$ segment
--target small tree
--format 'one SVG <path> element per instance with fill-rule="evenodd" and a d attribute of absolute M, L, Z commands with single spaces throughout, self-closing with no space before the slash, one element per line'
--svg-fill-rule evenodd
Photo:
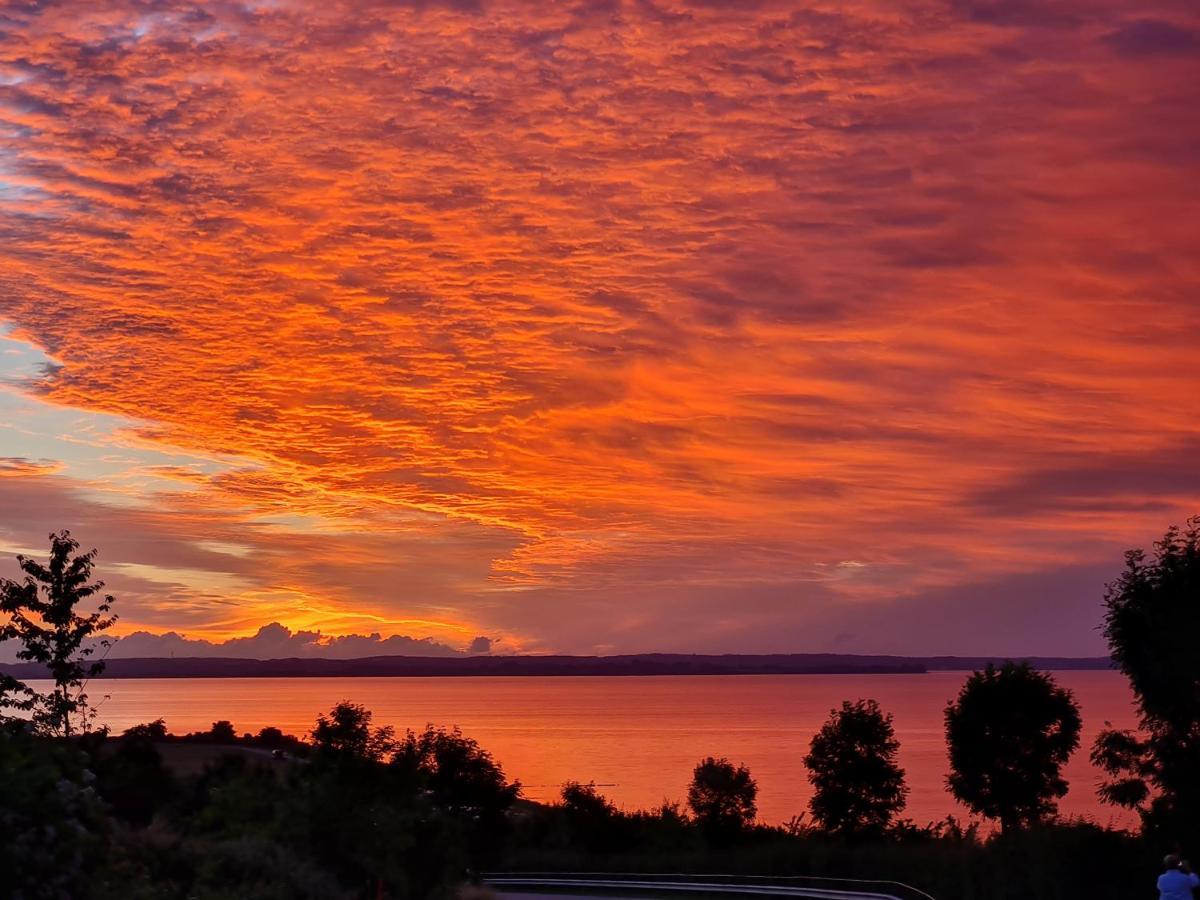
<path fill-rule="evenodd" d="M 353 896 L 421 897 L 433 894 L 427 887 L 414 884 L 420 875 L 444 864 L 457 847 L 451 839 L 447 852 L 422 838 L 431 827 L 439 831 L 419 794 L 398 783 L 386 760 L 397 747 L 391 727 L 373 727 L 371 711 L 359 705 L 343 701 L 318 719 L 311 733 L 313 748 L 309 764 L 291 770 L 282 796 L 276 789 L 281 782 L 275 772 L 250 764 L 245 756 L 226 757 L 227 765 L 236 761 L 252 780 L 237 779 L 262 799 L 251 797 L 232 806 L 236 816 L 253 810 L 270 828 L 282 827 L 287 838 L 304 856 L 332 869 L 346 885 L 356 885 Z M 230 793 L 223 788 L 215 793 L 226 799 Z"/>
<path fill-rule="evenodd" d="M 39 695 L 14 679 L 8 679 L 0 696 L 0 705 L 32 710 L 35 728 L 48 734 L 64 737 L 89 730 L 95 714 L 84 691 L 88 680 L 104 671 L 103 661 L 88 661 L 98 647 L 108 649 L 109 640 L 92 641 L 93 636 L 109 628 L 117 617 L 109 615 L 114 598 L 105 595 L 89 615 L 80 615 L 78 605 L 102 591 L 103 582 L 90 583 L 96 550 L 76 555 L 79 545 L 66 531 L 50 535 L 51 549 L 47 566 L 20 555 L 17 560 L 26 577 L 21 582 L 0 578 L 0 612 L 10 620 L 0 628 L 0 640 L 17 639 L 23 647 L 16 653 L 20 659 L 45 665 L 56 686 L 49 695 Z"/>
<path fill-rule="evenodd" d="M 458 728 L 445 729 L 428 726 L 421 732 L 409 731 L 399 744 L 388 768 L 389 777 L 399 793 L 418 796 L 433 809 L 435 818 L 453 827 L 461 837 L 472 867 L 496 865 L 510 824 L 506 813 L 520 794 L 521 783 L 508 781 L 502 769 L 487 751 L 474 740 L 463 735 Z"/>
<path fill-rule="evenodd" d="M 136 725 L 125 730 L 122 734 L 122 738 L 146 742 L 162 741 L 167 739 L 168 733 L 165 721 L 162 717 L 149 722 Z"/>
<path fill-rule="evenodd" d="M 602 853 L 615 851 L 620 848 L 629 835 L 626 823 L 614 805 L 598 791 L 594 783 L 567 782 L 561 789 L 562 808 L 567 831 L 572 844 L 583 847 L 592 852 Z"/>
<path fill-rule="evenodd" d="M 256 740 L 261 746 L 271 748 L 279 748 L 290 742 L 294 742 L 296 739 L 285 735 L 279 728 L 272 726 L 267 726 L 262 728 L 256 737 Z"/>
<path fill-rule="evenodd" d="M 735 766 L 724 758 L 707 757 L 696 765 L 688 792 L 688 802 L 702 828 L 712 836 L 727 837 L 742 831 L 753 822 L 756 815 L 757 786 L 748 769 L 744 765 Z"/>
<path fill-rule="evenodd" d="M 900 746 L 894 735 L 891 714 L 884 716 L 875 700 L 860 700 L 856 703 L 844 702 L 840 709 L 832 710 L 829 718 L 812 740 L 809 754 L 803 758 L 815 790 L 810 806 L 814 820 L 827 830 L 842 833 L 878 834 L 887 830 L 896 814 L 904 807 L 908 790 L 904 782 L 904 772 L 895 761 Z"/>
<path fill-rule="evenodd" d="M 1057 800 L 1067 792 L 1067 784 L 1060 771 L 1078 745 L 1081 726 L 1080 712 L 1070 692 L 1057 686 L 1051 677 L 1024 664 L 1009 662 L 999 669 L 991 665 L 969 677 L 957 698 L 944 710 L 951 771 L 946 782 L 956 798 L 976 813 L 998 820 L 1004 832 L 1039 822 L 1057 811 Z"/>
<path fill-rule="evenodd" d="M 1106 729 L 1097 737 L 1091 758 L 1111 776 L 1099 791 L 1102 801 L 1139 810 L 1147 827 L 1200 840 L 1194 812 L 1200 807 L 1200 657 L 1195 640 L 1200 626 L 1200 517 L 1189 520 L 1184 529 L 1172 527 L 1155 547 L 1152 560 L 1141 549 L 1126 553 L 1126 568 L 1118 580 L 1107 586 L 1105 632 L 1115 663 L 1129 679 L 1139 707 L 1141 733 Z"/>
<path fill-rule="evenodd" d="M 408 783 L 419 783 L 437 806 L 453 813 L 466 815 L 480 822 L 498 822 L 521 792 L 520 782 L 508 782 L 502 769 L 487 751 L 456 728 L 448 730 L 427 726 L 423 732 L 417 733 L 410 731 L 398 745 L 393 760 L 393 769 Z"/>
<path fill-rule="evenodd" d="M 617 808 L 598 791 L 594 783 L 582 784 L 578 782 L 567 782 L 561 789 L 562 806 L 569 816 L 592 820 L 609 818 L 617 814 Z"/>
<path fill-rule="evenodd" d="M 332 758 L 365 760 L 380 762 L 395 750 L 394 729 L 390 726 L 372 728 L 372 713 L 364 707 L 347 701 L 335 705 L 328 716 L 320 715 L 311 734 L 315 748 L 319 753 Z"/>
<path fill-rule="evenodd" d="M 91 768 L 96 776 L 95 788 L 116 817 L 139 826 L 147 825 L 171 800 L 176 788 L 176 781 L 171 771 L 165 764 L 156 744 L 166 734 L 165 723 L 160 719 L 125 730 L 120 741 L 107 744 L 104 752 L 92 756 Z"/>

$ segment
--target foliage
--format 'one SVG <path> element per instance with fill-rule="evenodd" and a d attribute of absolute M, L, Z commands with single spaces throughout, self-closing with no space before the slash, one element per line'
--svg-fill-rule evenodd
<path fill-rule="evenodd" d="M 1151 831 L 1187 835 L 1190 840 L 1200 842 L 1200 826 L 1196 825 L 1195 811 L 1200 808 L 1200 655 L 1195 646 L 1200 627 L 1200 518 L 1192 518 L 1183 529 L 1172 527 L 1155 547 L 1151 560 L 1142 549 L 1127 552 L 1125 572 L 1107 588 L 1104 632 L 1116 664 L 1129 679 L 1141 714 L 1141 734 L 1107 729 L 1098 736 L 1091 758 L 1111 776 L 1099 791 L 1103 800 L 1139 810 Z"/>
<path fill-rule="evenodd" d="M 707 757 L 696 765 L 687 795 L 688 804 L 702 828 L 712 837 L 719 839 L 728 838 L 746 829 L 753 821 L 756 815 L 757 785 L 744 765 L 735 766 L 724 758 Z"/>
<path fill-rule="evenodd" d="M 403 763 L 379 757 L 381 746 L 394 744 L 387 729 L 372 728 L 368 711 L 345 706 L 322 717 L 324 745 L 306 761 L 279 760 L 209 742 L 213 761 L 197 776 L 174 775 L 160 751 L 181 740 L 168 735 L 162 720 L 131 727 L 119 739 L 100 734 L 70 740 L 29 733 L 16 722 L 5 726 L 0 737 L 0 897 L 99 900 L 154 898 L 432 898 L 445 896 L 475 862 L 472 840 L 493 839 L 504 830 L 488 810 L 502 818 L 517 792 L 478 744 L 453 731 L 413 735 Z M 266 741 L 290 740 L 277 730 L 269 730 Z M 238 739 L 237 744 L 256 745 L 261 737 Z"/>
<path fill-rule="evenodd" d="M 434 897 L 466 869 L 471 859 L 459 820 L 461 810 L 444 807 L 442 799 L 384 756 L 394 745 L 390 730 L 373 728 L 369 711 L 351 704 L 341 704 L 319 719 L 313 733 L 321 742 L 309 761 L 291 762 L 240 753 L 222 755 L 187 786 L 166 819 L 155 818 L 156 826 L 164 822 L 181 838 L 180 865 L 188 869 L 188 886 L 233 884 L 235 876 L 250 885 L 250 857 L 236 848 L 258 846 L 271 860 L 299 860 L 318 876 L 311 882 L 337 885 L 326 893 L 291 890 L 283 872 L 270 872 L 259 893 L 230 891 L 230 896 L 339 896 Z M 223 861 L 197 869 L 194 848 L 211 846 Z M 284 736 L 275 728 L 265 733 L 268 741 Z M 257 745 L 259 738 L 239 738 L 238 744 Z M 454 767 L 442 760 L 448 777 Z"/>
<path fill-rule="evenodd" d="M 33 900 L 81 896 L 90 876 L 101 863 L 106 825 L 102 806 L 91 787 L 92 776 L 86 768 L 86 757 L 74 746 L 41 740 L 14 722 L 0 728 L 0 896 L 17 900 Z"/>
<path fill-rule="evenodd" d="M 127 823 L 140 827 L 148 825 L 156 814 L 172 797 L 176 790 L 175 778 L 167 768 L 154 744 L 157 723 L 128 730 L 120 739 L 108 742 L 93 754 L 97 791 L 115 815 Z"/>
<path fill-rule="evenodd" d="M 394 730 L 390 726 L 375 728 L 371 726 L 372 714 L 362 706 L 345 701 L 335 705 L 328 716 L 320 715 L 312 732 L 313 744 L 318 753 L 350 759 L 356 759 L 380 762 L 395 751 Z"/>
<path fill-rule="evenodd" d="M 427 726 L 423 732 L 410 732 L 398 743 L 389 768 L 391 776 L 401 788 L 421 797 L 437 811 L 442 827 L 454 830 L 462 844 L 462 849 L 477 867 L 494 866 L 509 830 L 508 811 L 520 794 L 520 782 L 509 782 L 490 754 L 456 728 L 448 730 Z"/>
<path fill-rule="evenodd" d="M 875 700 L 860 700 L 855 703 L 843 702 L 841 709 L 832 710 L 829 718 L 813 738 L 804 762 L 809 771 L 809 779 L 815 790 L 810 806 L 815 822 L 829 831 L 846 834 L 879 835 L 886 831 L 905 804 L 907 792 L 903 769 L 895 762 L 900 746 L 894 735 L 891 715 L 884 715 Z"/>
<path fill-rule="evenodd" d="M 450 834 L 439 844 L 428 835 L 442 836 L 445 830 L 420 797 L 397 784 L 387 766 L 373 760 L 340 758 L 317 754 L 311 764 L 296 772 L 280 805 L 278 832 L 288 844 L 296 846 L 337 876 L 343 885 L 371 890 L 380 885 L 390 895 L 421 896 L 412 886 L 413 881 L 424 881 L 431 865 L 459 852 L 459 840 Z M 435 877 L 445 874 L 437 870 Z"/>
<path fill-rule="evenodd" d="M 132 726 L 122 733 L 122 737 L 130 739 L 146 741 L 162 741 L 167 739 L 168 735 L 166 724 L 164 718 L 158 718 L 148 723 L 144 723 Z"/>
<path fill-rule="evenodd" d="M 502 770 L 488 753 L 475 740 L 465 737 L 458 728 L 448 730 L 427 726 L 422 733 L 409 732 L 396 748 L 392 764 L 411 784 L 414 777 L 440 808 L 479 821 L 497 823 L 520 793 L 520 782 L 507 782 Z"/>
<path fill-rule="evenodd" d="M 282 748 L 287 746 L 296 740 L 296 739 L 284 734 L 279 728 L 268 726 L 261 729 L 257 736 L 255 736 L 255 741 L 258 745 L 270 748 Z"/>
<path fill-rule="evenodd" d="M 27 712 L 32 709 L 37 701 L 37 695 L 29 687 L 19 680 L 5 673 L 0 672 L 0 710 L 11 709 Z M 0 642 L 5 639 L 3 629 L 0 627 Z"/>
<path fill-rule="evenodd" d="M 175 741 L 157 721 L 129 729 L 122 737 L 69 742 L 15 731 L 11 744 L 0 741 L 0 770 L 15 777 L 0 782 L 0 897 L 23 896 L 12 886 L 21 877 L 27 898 L 73 897 L 82 900 L 165 900 L 169 898 L 427 898 L 447 897 L 469 869 L 493 868 L 580 871 L 674 871 L 899 879 L 941 896 L 972 900 L 1060 900 L 1082 896 L 1108 900 L 1133 896 L 1156 855 L 1130 836 L 1077 823 L 1047 825 L 987 838 L 953 823 L 926 829 L 892 827 L 884 837 L 844 836 L 813 828 L 788 831 L 744 822 L 736 840 L 716 840 L 709 824 L 689 819 L 672 803 L 650 812 L 623 812 L 590 785 L 567 784 L 560 805 L 508 807 L 499 824 L 480 817 L 487 798 L 515 793 L 498 769 L 486 777 L 469 776 L 472 767 L 485 770 L 491 757 L 459 732 L 430 729 L 406 737 L 389 761 L 327 748 L 307 761 L 281 761 L 207 742 L 214 760 L 202 773 L 155 784 L 155 773 L 165 769 L 158 752 Z M 447 790 L 439 781 L 467 772 L 472 791 Z M 740 770 L 721 760 L 705 760 L 723 772 L 723 784 Z M 85 765 L 94 768 L 98 801 Z M 491 844 L 488 855 L 478 849 L 480 839 Z"/>
<path fill-rule="evenodd" d="M 186 897 L 192 900 L 358 900 L 363 894 L 345 889 L 328 871 L 289 847 L 262 837 L 244 835 L 229 839 L 214 839 L 203 836 L 182 836 L 173 831 L 154 827 L 137 831 L 115 830 L 107 863 L 92 877 L 86 896 L 89 900 L 175 900 Z"/>
<path fill-rule="evenodd" d="M 598 791 L 594 783 L 567 782 L 560 790 L 561 808 L 565 821 L 567 843 L 595 852 L 610 852 L 629 845 L 633 829 L 627 827 L 627 817 L 622 816 L 614 805 Z"/>
<path fill-rule="evenodd" d="M 96 550 L 76 555 L 80 545 L 65 531 L 50 535 L 51 549 L 47 566 L 23 556 L 16 557 L 25 576 L 21 582 L 0 578 L 0 612 L 8 616 L 8 622 L 0 628 L 0 640 L 20 640 L 19 659 L 44 664 L 56 686 L 48 696 L 37 695 L 13 678 L 6 678 L 0 690 L 0 705 L 32 710 L 35 727 L 52 735 L 69 737 L 75 732 L 88 732 L 94 715 L 84 691 L 88 679 L 103 671 L 103 661 L 88 661 L 98 646 L 107 649 L 109 641 L 90 642 L 93 636 L 109 628 L 116 620 L 109 614 L 114 598 L 104 595 L 92 613 L 82 616 L 77 609 L 81 602 L 100 593 L 104 582 L 90 583 Z"/>
<path fill-rule="evenodd" d="M 503 868 L 529 870 L 562 868 L 584 871 L 607 868 L 607 859 L 636 859 L 638 863 L 667 859 L 681 852 L 702 852 L 708 845 L 698 826 L 684 815 L 677 804 L 665 803 L 655 810 L 625 812 L 614 806 L 592 786 L 572 782 L 563 787 L 560 804 L 525 806 L 512 816 L 512 831 Z"/>
<path fill-rule="evenodd" d="M 991 665 L 969 677 L 956 700 L 945 709 L 946 732 L 951 770 L 947 783 L 954 796 L 974 812 L 998 820 L 1004 832 L 1031 825 L 1057 813 L 1057 801 L 1068 789 L 1060 771 L 1078 745 L 1081 722 L 1080 712 L 1070 692 L 1057 686 L 1051 677 L 1024 664 L 1009 662 L 999 669 Z"/>
<path fill-rule="evenodd" d="M 136 725 L 125 731 L 122 736 L 127 737 L 141 736 L 160 743 L 182 743 L 206 745 L 251 747 L 273 750 L 285 750 L 296 756 L 306 756 L 313 747 L 294 735 L 285 734 L 279 728 L 268 726 L 261 729 L 257 735 L 246 733 L 239 736 L 231 723 L 226 720 L 215 721 L 209 730 L 177 735 L 169 734 L 164 719 L 157 719 L 152 722 Z M 337 752 L 327 741 L 323 746 L 326 752 Z M 334 735 L 329 735 L 329 742 L 340 740 Z M 333 720 L 333 714 L 327 721 Z"/>
<path fill-rule="evenodd" d="M 578 782 L 569 782 L 563 785 L 560 794 L 563 809 L 570 815 L 583 819 L 597 820 L 612 818 L 617 812 L 616 807 L 598 791 L 594 782 L 585 785 Z"/>
<path fill-rule="evenodd" d="M 249 760 L 245 755 L 225 754 L 211 762 L 190 785 L 190 794 L 176 812 L 178 826 L 187 832 L 219 840 L 227 840 L 248 834 L 257 836 L 270 835 L 284 813 L 280 801 L 288 786 L 266 760 Z"/>
<path fill-rule="evenodd" d="M 499 834 L 501 824 L 490 816 L 494 809 L 505 810 L 518 788 L 506 784 L 498 768 L 477 744 L 458 733 L 429 730 L 396 743 L 390 728 L 371 728 L 370 713 L 351 704 L 339 704 L 328 717 L 321 717 L 313 733 L 318 745 L 309 764 L 293 768 L 288 788 L 288 811 L 283 817 L 288 841 L 303 847 L 336 874 L 343 885 L 360 885 L 398 897 L 429 897 L 468 868 L 477 845 L 471 841 L 473 828 Z"/>
<path fill-rule="evenodd" d="M 913 885 L 935 897 L 962 900 L 1121 900 L 1142 895 L 1156 872 L 1156 851 L 1130 835 L 1081 822 L 1053 822 L 1004 835 L 944 824 L 928 829 L 892 829 L 884 838 L 834 835 L 814 828 L 792 835 L 783 829 L 757 825 L 743 831 L 739 840 L 713 844 L 695 823 L 683 825 L 652 812 L 616 812 L 615 827 L 628 829 L 629 839 L 614 847 L 596 848 L 566 841 L 561 806 L 536 809 L 522 822 L 504 867 L 516 871 L 666 872 L 703 874 L 718 872 L 762 878 L 803 876 L 810 878 L 891 879 Z"/>
<path fill-rule="evenodd" d="M 1152 796 L 1151 786 L 1158 778 L 1158 765 L 1149 742 L 1131 730 L 1119 730 L 1107 727 L 1097 735 L 1090 754 L 1091 762 L 1110 777 L 1097 788 L 1097 793 L 1102 802 L 1140 811 L 1145 818 L 1149 812 L 1149 802 Z"/>

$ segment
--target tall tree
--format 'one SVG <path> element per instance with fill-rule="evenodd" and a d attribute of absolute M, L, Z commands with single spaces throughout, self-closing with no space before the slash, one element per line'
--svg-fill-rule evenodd
<path fill-rule="evenodd" d="M 757 786 L 748 769 L 744 765 L 735 766 L 724 758 L 707 757 L 696 765 L 688 791 L 688 802 L 702 828 L 715 838 L 729 837 L 743 830 L 752 823 L 756 815 Z"/>
<path fill-rule="evenodd" d="M 103 582 L 90 583 L 96 550 L 78 554 L 79 545 L 66 530 L 50 535 L 50 556 L 46 566 L 23 556 L 16 557 L 25 577 L 20 581 L 0 579 L 0 613 L 9 619 L 0 629 L 0 640 L 19 640 L 21 647 L 17 654 L 20 659 L 43 664 L 54 681 L 54 689 L 47 695 L 36 694 L 23 684 L 9 678 L 7 696 L 0 695 L 0 704 L 32 709 L 34 726 L 49 735 L 66 737 L 89 730 L 94 717 L 85 689 L 88 680 L 104 671 L 104 661 L 89 659 L 98 648 L 106 649 L 111 645 L 107 639 L 93 640 L 94 636 L 110 627 L 117 618 L 110 614 L 113 597 L 101 594 Z M 79 606 L 97 595 L 101 601 L 86 615 L 80 613 Z"/>
<path fill-rule="evenodd" d="M 1107 587 L 1104 631 L 1115 663 L 1129 679 L 1140 711 L 1140 733 L 1107 729 L 1098 736 L 1091 757 L 1111 778 L 1099 791 L 1103 801 L 1140 810 L 1145 826 L 1200 841 L 1200 828 L 1194 819 L 1200 806 L 1200 650 L 1196 647 L 1200 628 L 1200 517 L 1190 519 L 1182 529 L 1172 526 L 1155 546 L 1152 559 L 1143 550 L 1128 551 L 1123 575 Z"/>
<path fill-rule="evenodd" d="M 1057 812 L 1057 802 L 1068 790 L 1060 771 L 1080 742 L 1081 716 L 1071 693 L 1057 685 L 1053 678 L 1022 663 L 1009 662 L 999 669 L 992 665 L 968 678 L 957 698 L 944 711 L 951 770 L 947 783 L 954 796 L 976 813 L 998 820 L 1003 831 L 1011 831 L 1044 820 Z"/>
<path fill-rule="evenodd" d="M 811 741 L 810 752 L 803 758 L 815 791 L 809 804 L 814 820 L 827 830 L 845 834 L 879 834 L 887 830 L 897 813 L 904 807 L 908 790 L 904 781 L 904 770 L 895 762 L 900 744 L 895 738 L 891 714 L 885 715 L 875 700 L 860 700 L 855 703 L 844 701 L 840 709 L 832 710 L 828 719 Z"/>

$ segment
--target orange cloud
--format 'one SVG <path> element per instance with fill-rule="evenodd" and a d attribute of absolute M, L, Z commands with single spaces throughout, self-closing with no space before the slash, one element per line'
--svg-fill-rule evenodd
<path fill-rule="evenodd" d="M 191 488 L 154 491 L 154 526 L 246 549 L 186 562 L 122 556 L 143 582 L 137 623 L 226 637 L 277 619 L 294 628 L 361 631 L 359 619 L 440 623 L 460 636 L 504 632 L 514 646 L 762 646 L 833 641 L 838 626 L 808 633 L 815 610 L 873 608 L 1108 558 L 1196 508 L 1200 399 L 1195 376 L 1197 258 L 1197 14 L 1174 4 L 1067 3 L 1050 10 L 980 2 L 856 3 L 799 12 L 792 3 L 586 3 L 537 9 L 514 3 L 67 4 L 11 11 L 0 50 L 1 317 L 56 360 L 35 386 L 42 401 L 136 420 L 126 442 L 222 462 L 215 471 L 145 466 L 142 473 Z M 107 503 L 148 504 L 148 487 L 91 483 Z M 673 628 L 692 603 L 715 623 L 689 634 Z"/>
<path fill-rule="evenodd" d="M 36 460 L 14 457 L 0 457 L 0 478 L 25 478 L 49 475 L 61 470 L 63 466 L 55 461 L 43 460 Z"/>

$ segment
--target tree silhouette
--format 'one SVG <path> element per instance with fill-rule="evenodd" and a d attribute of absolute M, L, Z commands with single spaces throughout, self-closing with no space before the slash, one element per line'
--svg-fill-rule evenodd
<path fill-rule="evenodd" d="M 272 748 L 280 748 L 287 744 L 296 740 L 287 736 L 278 728 L 271 726 L 266 726 L 260 730 L 256 738 L 257 742 L 262 746 Z"/>
<path fill-rule="evenodd" d="M 629 822 L 608 799 L 601 794 L 593 783 L 567 782 L 561 789 L 561 803 L 567 834 L 574 845 L 583 847 L 592 852 L 611 852 L 620 848 L 628 833 L 626 826 Z"/>
<path fill-rule="evenodd" d="M 127 729 L 122 733 L 122 737 L 142 741 L 150 742 L 167 740 L 168 734 L 165 719 L 159 718 L 149 722 L 136 725 Z"/>
<path fill-rule="evenodd" d="M 397 746 L 392 765 L 409 780 L 417 780 L 437 805 L 452 812 L 469 815 L 477 820 L 491 822 L 497 821 L 520 794 L 520 782 L 508 782 L 503 771 L 487 751 L 456 728 L 449 730 L 428 726 L 422 733 L 409 732 Z"/>
<path fill-rule="evenodd" d="M 362 706 L 344 701 L 318 719 L 312 731 L 314 750 L 308 764 L 296 768 L 283 801 L 286 812 L 276 810 L 278 778 L 268 769 L 265 778 L 253 789 L 266 791 L 262 802 L 253 799 L 246 807 L 262 811 L 267 822 L 288 821 L 287 833 L 301 852 L 331 868 L 345 882 L 361 885 L 351 896 L 423 897 L 436 894 L 430 885 L 418 885 L 418 873 L 429 871 L 427 864 L 439 868 L 461 853 L 464 843 L 458 825 L 438 807 L 427 783 L 410 779 L 395 759 L 404 749 L 389 727 L 373 727 L 371 712 Z M 454 864 L 460 872 L 465 861 L 460 858 Z M 246 766 L 246 757 L 232 757 Z"/>
<path fill-rule="evenodd" d="M 743 764 L 736 767 L 725 758 L 707 757 L 696 765 L 688 791 L 688 803 L 702 828 L 713 837 L 729 837 L 743 830 L 752 823 L 756 815 L 757 786 L 748 769 Z"/>
<path fill-rule="evenodd" d="M 428 726 L 421 732 L 409 731 L 399 743 L 387 769 L 390 778 L 400 790 L 420 797 L 454 825 L 464 842 L 468 853 L 477 863 L 498 862 L 500 849 L 512 824 L 506 814 L 521 792 L 519 781 L 509 782 L 501 768 L 487 751 L 474 740 L 463 735 L 459 729 L 445 729 Z"/>
<path fill-rule="evenodd" d="M 20 659 L 43 664 L 56 684 L 49 695 L 39 695 L 11 677 L 0 688 L 0 705 L 32 710 L 35 729 L 63 738 L 89 730 L 95 716 L 84 690 L 88 680 L 104 671 L 103 661 L 88 661 L 98 647 L 108 649 L 110 641 L 89 642 L 92 636 L 109 628 L 117 618 L 109 615 L 114 598 L 104 595 L 91 614 L 80 615 L 78 605 L 102 591 L 103 582 L 90 583 L 96 550 L 76 555 L 79 545 L 66 530 L 50 536 L 50 558 L 45 566 L 21 555 L 16 558 L 26 577 L 20 581 L 0 579 L 0 611 L 10 619 L 0 630 L 0 640 L 16 639 L 23 645 L 17 654 Z"/>
<path fill-rule="evenodd" d="M 1195 811 L 1200 808 L 1200 655 L 1195 644 L 1200 624 L 1200 518 L 1192 518 L 1182 530 L 1173 526 L 1155 546 L 1153 560 L 1140 550 L 1127 552 L 1125 571 L 1107 588 L 1104 632 L 1116 664 L 1129 679 L 1140 711 L 1141 734 L 1107 729 L 1098 736 L 1091 757 L 1111 778 L 1099 791 L 1102 801 L 1139 810 L 1147 827 L 1200 839 L 1200 830 L 1195 823 Z"/>
<path fill-rule="evenodd" d="M 617 814 L 617 808 L 598 791 L 594 782 L 584 784 L 577 782 L 569 782 L 563 785 L 560 794 L 563 808 L 571 816 L 586 819 L 606 819 Z"/>
<path fill-rule="evenodd" d="M 884 715 L 875 700 L 860 700 L 854 704 L 844 701 L 840 709 L 832 710 L 828 719 L 813 738 L 804 762 L 809 771 L 808 779 L 815 789 L 810 806 L 814 820 L 827 830 L 845 834 L 880 834 L 888 828 L 897 812 L 904 807 L 908 790 L 904 782 L 904 772 L 895 761 L 900 746 L 894 735 L 891 714 Z"/>
<path fill-rule="evenodd" d="M 1043 820 L 1057 812 L 1057 800 L 1067 792 L 1067 784 L 1060 771 L 1078 745 L 1081 722 L 1079 710 L 1070 692 L 1057 686 L 1051 677 L 1024 664 L 1009 662 L 999 669 L 992 665 L 968 678 L 956 700 L 945 708 L 945 722 L 951 770 L 947 783 L 954 796 L 973 811 L 998 821 L 1005 832 Z"/>
<path fill-rule="evenodd" d="M 360 705 L 344 701 L 334 706 L 328 716 L 320 715 L 311 734 L 315 751 L 328 757 L 379 762 L 395 750 L 394 730 L 389 726 L 375 728 L 371 727 L 372 713 Z"/>

